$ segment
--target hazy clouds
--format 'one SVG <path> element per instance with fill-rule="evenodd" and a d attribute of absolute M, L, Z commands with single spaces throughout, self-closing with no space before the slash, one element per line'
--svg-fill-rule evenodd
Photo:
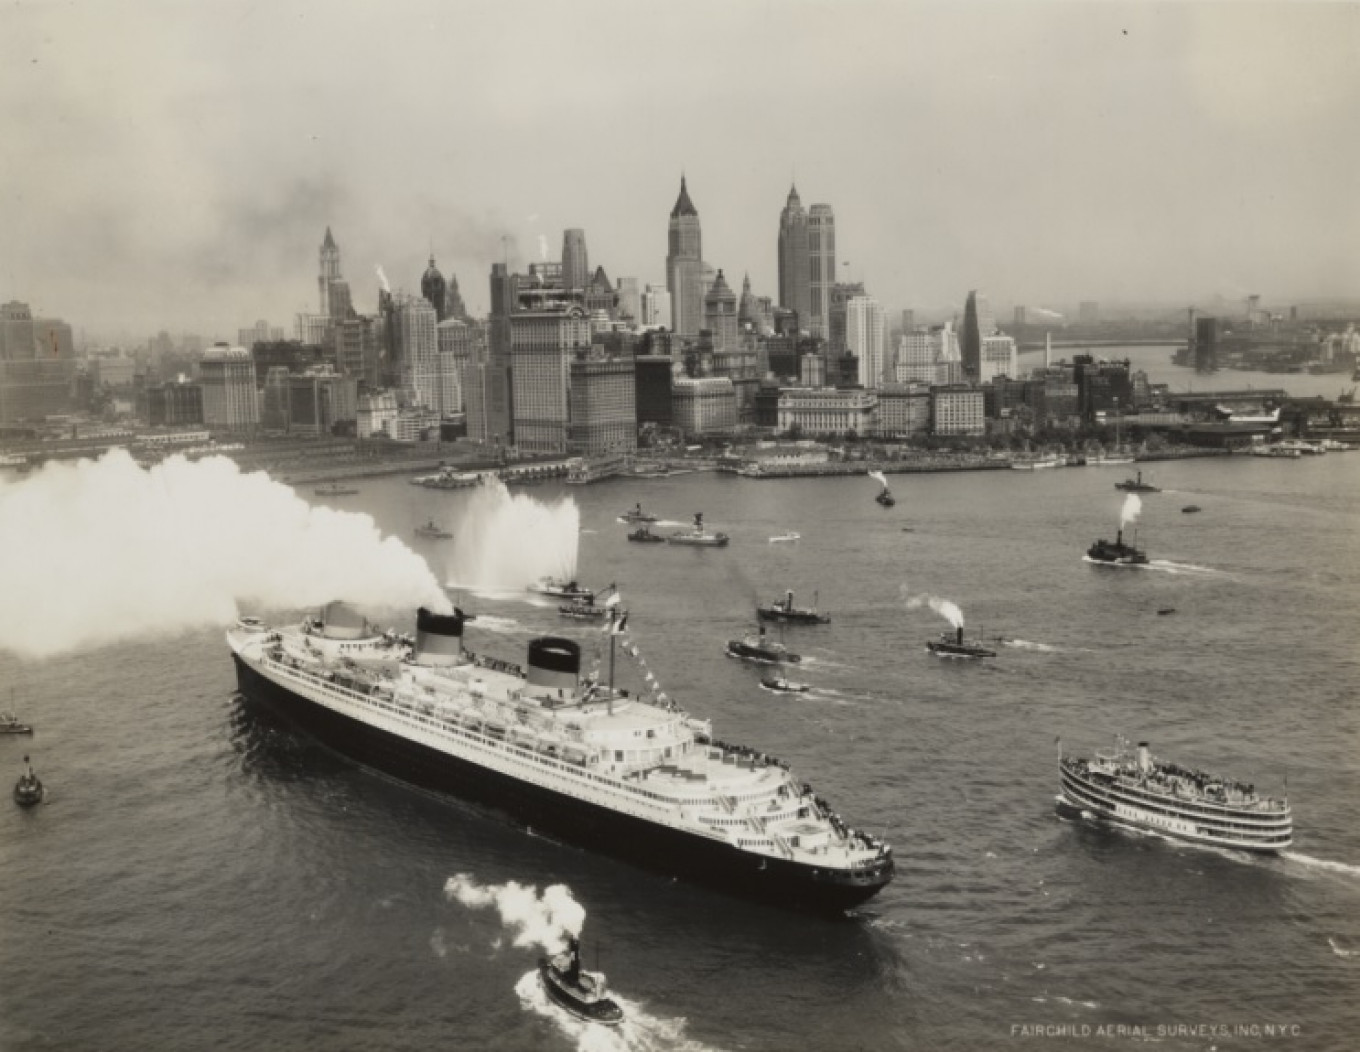
<path fill-rule="evenodd" d="M 81 324 L 184 328 L 227 339 L 260 316 L 290 328 L 293 312 L 316 309 L 316 252 L 326 224 L 333 226 L 359 309 L 373 309 L 376 262 L 399 287 L 415 288 L 431 247 L 476 310 L 485 310 L 487 269 L 501 254 L 536 257 L 540 233 L 557 251 L 564 226 L 585 227 L 592 266 L 662 282 L 666 219 L 683 169 L 703 220 L 705 258 L 773 295 L 777 217 L 793 175 L 805 202 L 828 201 L 836 210 L 842 276 L 860 278 L 889 306 L 959 304 L 970 287 L 986 288 L 997 303 L 1196 297 L 1260 292 L 1268 302 L 1359 290 L 1356 101 L 1360 96 L 1360 8 L 1352 4 L 614 3 L 248 3 L 133 2 L 16 4 L 0 12 L 0 293 Z"/>

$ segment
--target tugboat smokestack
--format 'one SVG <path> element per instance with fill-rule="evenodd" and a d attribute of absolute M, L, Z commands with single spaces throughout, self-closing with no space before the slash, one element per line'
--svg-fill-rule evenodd
<path fill-rule="evenodd" d="M 961 647 L 964 643 L 964 629 L 962 625 L 957 627 L 957 642 Z"/>

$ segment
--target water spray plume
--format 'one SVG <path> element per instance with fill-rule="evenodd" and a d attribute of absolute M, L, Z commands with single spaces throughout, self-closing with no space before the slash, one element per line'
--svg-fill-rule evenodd
<path fill-rule="evenodd" d="M 139 467 L 125 451 L 114 451 L 96 460 L 49 464 L 26 481 L 0 486 L 0 645 L 21 655 L 40 658 L 80 648 L 231 623 L 240 605 L 291 611 L 341 597 L 370 608 L 405 609 L 422 604 L 441 611 L 452 607 L 426 562 L 393 537 L 383 537 L 370 516 L 313 506 L 262 472 L 243 474 L 234 462 L 221 456 L 192 461 L 176 456 L 149 470 Z"/>
<path fill-rule="evenodd" d="M 521 590 L 547 576 L 570 579 L 576 575 L 579 543 L 580 512 L 573 498 L 568 497 L 549 504 L 524 494 L 512 494 L 501 481 L 490 481 L 473 489 L 453 530 L 457 539 L 450 560 L 451 579 L 461 587 L 491 590 Z"/>
<path fill-rule="evenodd" d="M 1134 493 L 1129 493 L 1125 500 L 1121 511 L 1120 526 L 1124 528 L 1137 521 L 1142 509 L 1141 499 Z"/>
<path fill-rule="evenodd" d="M 547 887 L 540 896 L 536 885 L 522 885 L 513 881 L 498 885 L 480 885 L 468 874 L 461 873 L 449 878 L 445 886 L 445 895 L 467 907 L 477 909 L 494 907 L 499 912 L 502 923 L 514 930 L 514 946 L 525 947 L 537 946 L 552 954 L 566 949 L 568 938 L 579 937 L 586 917 L 584 908 L 575 901 L 568 887 L 560 884 Z"/>

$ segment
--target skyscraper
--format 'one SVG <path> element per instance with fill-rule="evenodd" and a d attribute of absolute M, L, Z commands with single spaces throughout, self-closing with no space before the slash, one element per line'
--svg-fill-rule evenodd
<path fill-rule="evenodd" d="M 735 295 L 727 284 L 720 268 L 711 287 L 705 296 L 704 327 L 710 330 L 714 351 L 735 350 L 738 344 L 737 300 Z"/>
<path fill-rule="evenodd" d="M 331 316 L 330 295 L 330 282 L 342 279 L 341 271 L 340 252 L 333 238 L 331 230 L 328 225 L 319 253 L 319 261 L 320 265 L 318 281 L 320 309 L 319 314 L 327 316 Z"/>
<path fill-rule="evenodd" d="M 667 288 L 656 285 L 648 284 L 642 298 L 642 313 L 641 322 L 643 326 L 659 326 L 674 330 L 672 298 Z"/>
<path fill-rule="evenodd" d="M 689 196 L 685 179 L 682 175 L 681 188 L 669 219 L 668 240 L 668 253 L 666 262 L 667 286 L 671 294 L 674 331 L 684 336 L 697 336 L 702 326 L 705 292 L 701 232 L 699 216 Z"/>
<path fill-rule="evenodd" d="M 978 382 L 981 374 L 982 339 L 996 330 L 995 321 L 988 300 L 979 292 L 973 290 L 968 293 L 960 337 L 960 351 L 965 378 L 972 382 Z"/>
<path fill-rule="evenodd" d="M 400 386 L 412 404 L 444 412 L 437 376 L 437 317 L 434 307 L 424 298 L 402 296 L 396 298 L 393 319 L 397 357 L 400 364 Z"/>
<path fill-rule="evenodd" d="M 446 316 L 446 284 L 444 278 L 436 266 L 434 256 L 431 254 L 428 267 L 421 280 L 421 293 L 424 299 L 435 308 L 437 321 L 443 321 Z"/>
<path fill-rule="evenodd" d="M 836 282 L 835 237 L 835 221 L 831 205 L 814 203 L 809 210 L 807 222 L 808 240 L 809 314 L 805 326 L 811 335 L 826 338 L 830 330 L 831 289 Z"/>
<path fill-rule="evenodd" d="M 884 311 L 878 301 L 869 296 L 859 295 L 850 299 L 846 306 L 847 329 L 846 338 L 847 350 L 859 361 L 858 375 L 860 384 L 867 388 L 877 388 L 884 384 L 886 363 Z"/>
<path fill-rule="evenodd" d="M 564 231 L 562 255 L 562 283 L 565 290 L 587 289 L 591 277 L 584 229 L 570 228 Z"/>
<path fill-rule="evenodd" d="M 780 305 L 797 312 L 800 330 L 808 331 L 811 313 L 810 297 L 808 220 L 795 186 L 791 186 L 785 205 L 780 215 L 778 242 L 779 280 Z"/>

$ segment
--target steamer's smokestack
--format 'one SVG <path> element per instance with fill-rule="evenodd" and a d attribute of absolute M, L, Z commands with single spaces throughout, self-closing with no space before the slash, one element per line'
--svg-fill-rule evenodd
<path fill-rule="evenodd" d="M 541 637 L 528 642 L 528 665 L 526 677 L 530 686 L 545 688 L 550 692 L 561 691 L 565 693 L 574 692 L 578 685 L 580 662 L 580 646 L 574 640 L 558 637 Z"/>
<path fill-rule="evenodd" d="M 1151 756 L 1148 742 L 1144 741 L 1138 743 L 1137 752 L 1137 763 L 1140 773 L 1145 775 L 1151 772 L 1152 768 Z"/>
<path fill-rule="evenodd" d="M 438 615 L 422 606 L 417 612 L 416 641 L 413 659 L 415 663 L 430 666 L 453 666 L 462 661 L 462 638 L 465 615 L 457 608 L 452 615 Z"/>

